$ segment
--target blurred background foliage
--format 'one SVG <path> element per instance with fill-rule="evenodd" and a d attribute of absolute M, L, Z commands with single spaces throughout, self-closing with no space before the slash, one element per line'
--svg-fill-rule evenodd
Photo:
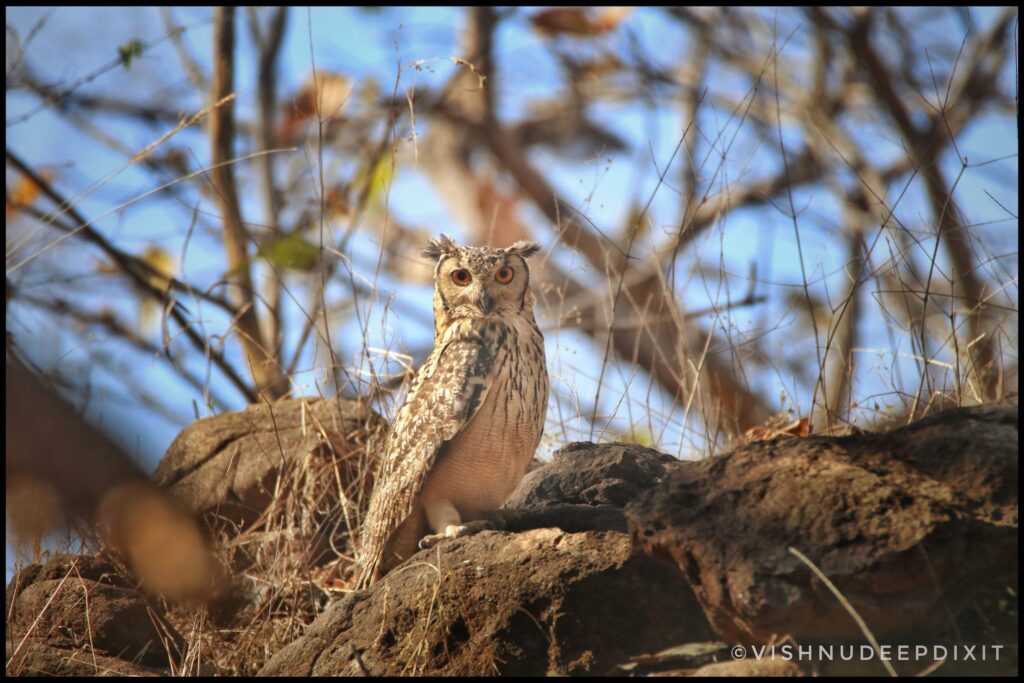
<path fill-rule="evenodd" d="M 938 405 L 979 402 L 1017 390 L 1017 8 L 523 8 L 163 9 L 143 8 L 9 9 L 6 14 L 6 316 L 8 352 L 35 369 L 151 468 L 178 430 L 193 419 L 284 396 L 363 396 L 390 419 L 409 376 L 432 346 L 431 265 L 418 254 L 426 239 L 444 231 L 467 243 L 503 245 L 528 237 L 546 245 L 534 281 L 554 386 L 543 453 L 574 439 L 627 439 L 688 457 L 711 453 L 778 413 L 807 418 L 817 431 L 918 416 Z"/>

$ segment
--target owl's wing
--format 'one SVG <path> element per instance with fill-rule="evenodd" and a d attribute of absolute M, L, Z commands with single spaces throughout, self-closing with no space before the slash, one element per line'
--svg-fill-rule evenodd
<path fill-rule="evenodd" d="M 398 415 L 375 483 L 360 542 L 358 588 L 364 588 L 374 581 L 389 537 L 413 510 L 415 498 L 419 493 L 445 442 L 453 438 L 472 418 L 485 399 L 497 370 L 505 361 L 507 329 L 498 322 L 489 323 L 477 330 L 467 328 L 442 341 L 421 368 Z"/>

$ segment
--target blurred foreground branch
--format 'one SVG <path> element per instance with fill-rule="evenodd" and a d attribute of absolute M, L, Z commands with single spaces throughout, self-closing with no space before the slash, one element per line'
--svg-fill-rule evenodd
<path fill-rule="evenodd" d="M 216 565 L 207 542 L 194 518 L 148 481 L 141 468 L 107 437 L 86 422 L 20 363 L 8 357 L 6 364 L 5 486 L 8 518 L 19 537 L 37 537 L 53 530 L 63 516 L 98 525 L 105 540 L 121 554 L 146 589 L 173 599 L 210 599 L 215 593 Z"/>

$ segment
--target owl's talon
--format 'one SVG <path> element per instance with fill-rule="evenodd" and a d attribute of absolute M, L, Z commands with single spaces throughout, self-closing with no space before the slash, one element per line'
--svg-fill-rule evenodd
<path fill-rule="evenodd" d="M 434 534 L 426 536 L 419 541 L 418 546 L 418 550 L 425 550 L 433 547 L 436 543 L 445 538 L 445 534 Z"/>
<path fill-rule="evenodd" d="M 442 540 L 462 537 L 472 535 L 485 530 L 493 530 L 496 528 L 495 524 L 487 520 L 476 520 L 463 525 L 448 525 L 443 533 L 431 534 L 424 537 L 419 541 L 418 547 L 421 551 L 432 547 Z"/>

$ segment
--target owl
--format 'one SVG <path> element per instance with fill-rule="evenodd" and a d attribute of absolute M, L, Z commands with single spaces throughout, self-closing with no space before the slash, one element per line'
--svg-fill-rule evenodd
<path fill-rule="evenodd" d="M 537 243 L 521 241 L 506 248 L 460 246 L 446 235 L 428 242 L 422 255 L 437 261 L 434 270 L 435 341 L 433 351 L 419 369 L 396 419 L 382 459 L 359 541 L 357 589 L 367 587 L 418 550 L 444 539 L 468 534 L 490 526 L 483 518 L 498 509 L 524 476 L 542 436 L 549 391 L 543 337 L 535 321 L 528 259 L 541 249 Z"/>

